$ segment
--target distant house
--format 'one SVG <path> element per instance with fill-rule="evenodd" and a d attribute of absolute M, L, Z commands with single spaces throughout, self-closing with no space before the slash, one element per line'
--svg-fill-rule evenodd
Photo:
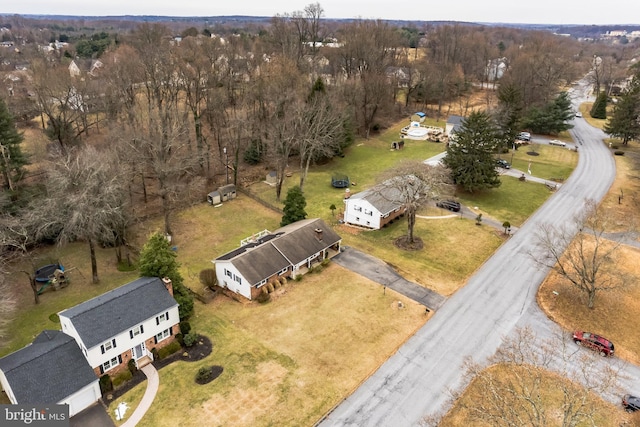
<path fill-rule="evenodd" d="M 294 278 L 305 273 L 314 264 L 337 255 L 340 251 L 341 239 L 322 219 L 306 219 L 288 225 L 272 232 L 266 230 L 242 242 L 240 247 L 217 258 L 214 261 L 218 285 L 251 300 L 258 296 L 263 286 L 283 276 Z"/>
<path fill-rule="evenodd" d="M 455 140 L 455 133 L 459 132 L 462 128 L 465 118 L 461 116 L 455 115 L 450 115 L 447 120 L 445 130 L 445 132 L 450 141 Z"/>
<path fill-rule="evenodd" d="M 152 348 L 158 349 L 173 341 L 175 336 L 179 331 L 179 321 L 178 304 L 173 297 L 173 288 L 170 280 L 157 278 L 143 277 L 92 299 L 58 313 L 62 327 L 62 331 L 74 338 L 96 376 L 106 373 L 112 376 L 126 369 L 129 360 L 134 360 L 138 368 L 153 361 Z"/>
<path fill-rule="evenodd" d="M 85 74 L 95 77 L 98 70 L 102 68 L 104 64 L 99 60 L 95 60 L 87 59 L 83 60 L 79 59 L 75 59 L 71 61 L 68 67 L 69 72 L 71 77 L 76 77 L 81 76 Z"/>
<path fill-rule="evenodd" d="M 343 219 L 345 223 L 373 229 L 380 229 L 390 222 L 403 215 L 406 210 L 402 201 L 400 191 L 392 186 L 382 184 L 372 188 L 352 195 L 348 198 L 344 200 L 345 208 Z"/>
<path fill-rule="evenodd" d="M 0 359 L 0 384 L 12 404 L 41 404 L 52 403 L 69 405 L 70 417 L 74 415 L 97 402 L 101 396 L 98 378 L 94 373 L 82 352 L 72 337 L 60 331 L 46 330 L 38 335 L 32 343 L 23 348 Z"/>
<path fill-rule="evenodd" d="M 507 59 L 504 57 L 500 58 L 494 59 L 488 61 L 485 73 L 488 82 L 494 82 L 500 79 L 504 74 L 507 68 Z"/>

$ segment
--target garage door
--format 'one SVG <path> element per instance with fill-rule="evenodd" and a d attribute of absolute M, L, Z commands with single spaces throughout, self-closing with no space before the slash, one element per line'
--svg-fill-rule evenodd
<path fill-rule="evenodd" d="M 88 387 L 73 395 L 68 401 L 70 411 L 69 416 L 73 416 L 78 413 L 90 406 L 98 400 L 100 396 L 96 394 L 95 387 L 94 389 L 93 385 Z"/>

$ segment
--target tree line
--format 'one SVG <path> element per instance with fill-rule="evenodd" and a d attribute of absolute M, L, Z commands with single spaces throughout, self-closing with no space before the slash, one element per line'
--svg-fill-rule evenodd
<path fill-rule="evenodd" d="M 572 81 L 585 70 L 583 49 L 576 41 L 543 32 L 454 24 L 399 28 L 385 21 L 357 19 L 339 24 L 325 22 L 322 6 L 316 2 L 299 11 L 274 16 L 260 31 L 241 31 L 219 36 L 187 31 L 179 42 L 166 25 L 145 23 L 117 36 L 117 43 L 109 43 L 106 33 L 83 39 L 93 43 L 77 43 L 68 56 L 59 51 L 46 53 L 29 44 L 6 56 L 10 60 L 28 60 L 27 78 L 15 81 L 0 110 L 0 123 L 13 130 L 2 141 L 1 229 L 3 248 L 25 251 L 42 241 L 86 241 L 91 254 L 93 279 L 99 281 L 95 255 L 95 245 L 114 245 L 119 261 L 126 257 L 128 228 L 148 211 L 162 214 L 165 234 L 172 235 L 172 214 L 190 202 L 200 200 L 206 188 L 230 173 L 232 182 L 240 185 L 249 165 L 260 164 L 276 172 L 276 196 L 279 201 L 288 169 L 295 158 L 301 172 L 299 186 L 303 193 L 307 170 L 316 162 L 338 156 L 358 136 L 367 137 L 416 109 L 441 118 L 449 113 L 444 106 L 455 98 L 464 112 L 471 113 L 470 97 L 476 86 L 495 87 L 497 75 L 489 70 L 501 63 L 499 103 L 487 95 L 486 109 L 500 109 L 508 123 L 504 127 L 514 132 L 532 111 L 543 111 L 556 101 L 558 88 Z M 37 166 L 44 179 L 26 179 L 27 159 L 21 147 L 23 136 L 14 129 L 15 122 L 40 126 L 49 142 L 45 153 L 38 153 Z M 101 64 L 76 76 L 68 71 L 72 59 L 82 66 L 79 56 L 91 56 Z"/>

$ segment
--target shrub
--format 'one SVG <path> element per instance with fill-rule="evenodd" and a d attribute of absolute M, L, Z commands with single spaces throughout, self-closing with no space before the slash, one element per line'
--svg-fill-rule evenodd
<path fill-rule="evenodd" d="M 194 345 L 198 340 L 198 334 L 194 333 L 189 333 L 185 335 L 184 335 L 183 339 L 185 347 L 190 347 Z"/>
<path fill-rule="evenodd" d="M 217 280 L 216 277 L 215 269 L 204 269 L 200 271 L 199 275 L 199 279 L 201 283 L 205 286 L 210 288 L 216 285 Z"/>
<path fill-rule="evenodd" d="M 272 283 L 270 282 L 266 285 L 269 293 L 272 293 L 274 291 L 274 287 Z"/>
<path fill-rule="evenodd" d="M 179 342 L 175 341 L 174 341 L 158 350 L 158 352 L 160 359 L 163 359 L 180 350 L 181 346 Z"/>
<path fill-rule="evenodd" d="M 53 322 L 54 323 L 60 323 L 59 318 L 57 313 L 54 313 L 49 316 L 49 320 Z"/>
<path fill-rule="evenodd" d="M 276 279 L 273 284 L 274 285 L 274 289 L 276 289 L 280 288 L 281 284 L 279 280 L 277 279 Z"/>
<path fill-rule="evenodd" d="M 124 383 L 132 379 L 133 376 L 131 371 L 130 370 L 126 370 L 121 372 L 114 376 L 113 381 L 113 387 L 116 388 L 123 384 Z"/>
<path fill-rule="evenodd" d="M 160 356 L 158 350 L 154 347 L 151 351 L 152 355 L 154 360 L 160 360 Z"/>
<path fill-rule="evenodd" d="M 288 280 L 287 277 L 283 276 L 282 276 L 280 280 L 281 280 L 283 286 L 286 285 Z"/>
<path fill-rule="evenodd" d="M 175 338 L 180 345 L 180 346 L 184 346 L 183 334 L 181 333 L 177 333 L 179 334 L 176 334 Z"/>
<path fill-rule="evenodd" d="M 322 260 L 321 264 L 324 268 L 325 267 L 332 261 L 328 258 Z"/>
<path fill-rule="evenodd" d="M 104 394 L 113 390 L 113 384 L 111 378 L 108 374 L 105 374 L 100 377 L 99 382 L 100 389 L 102 394 Z"/>
<path fill-rule="evenodd" d="M 127 367 L 130 373 L 133 375 L 138 371 L 138 369 L 137 367 L 134 359 L 130 359 L 127 364 Z"/>
<path fill-rule="evenodd" d="M 261 304 L 262 304 L 266 303 L 270 301 L 270 294 L 267 292 L 262 292 L 256 297 L 256 301 Z"/>
<path fill-rule="evenodd" d="M 187 335 L 191 330 L 191 326 L 189 322 L 187 321 L 181 321 L 180 324 L 180 333 L 183 335 Z"/>
<path fill-rule="evenodd" d="M 198 370 L 198 371 L 195 379 L 197 383 L 202 384 L 207 383 L 211 378 L 211 373 L 212 375 L 211 368 L 209 367 L 203 367 Z"/>
<path fill-rule="evenodd" d="M 614 150 L 614 155 L 618 156 L 622 156 L 624 155 L 624 151 L 616 150 L 615 152 Z"/>

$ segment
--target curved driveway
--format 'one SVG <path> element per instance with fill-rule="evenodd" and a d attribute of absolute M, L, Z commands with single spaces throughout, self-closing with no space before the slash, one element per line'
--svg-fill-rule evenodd
<path fill-rule="evenodd" d="M 464 387 L 464 360 L 471 355 L 477 363 L 494 354 L 504 337 L 514 332 L 517 326 L 532 325 L 538 334 L 551 335 L 557 327 L 541 313 L 535 302 L 536 290 L 549 271 L 537 265 L 529 255 L 534 249 L 535 232 L 542 223 L 568 224 L 583 207 L 586 199 L 601 200 L 607 192 L 615 177 L 615 165 L 611 154 L 602 142 L 604 135 L 600 130 L 591 127 L 582 119 L 575 119 L 572 134 L 580 148 L 580 158 L 575 171 L 560 189 L 471 277 L 466 286 L 450 297 L 431 319 L 368 379 L 318 424 L 324 426 L 416 426 L 425 415 L 443 412 L 449 409 L 449 390 Z M 632 379 L 640 384 L 640 370 L 632 366 L 628 368 L 629 384 Z M 581 93 L 573 92 L 575 103 L 581 102 Z"/>

